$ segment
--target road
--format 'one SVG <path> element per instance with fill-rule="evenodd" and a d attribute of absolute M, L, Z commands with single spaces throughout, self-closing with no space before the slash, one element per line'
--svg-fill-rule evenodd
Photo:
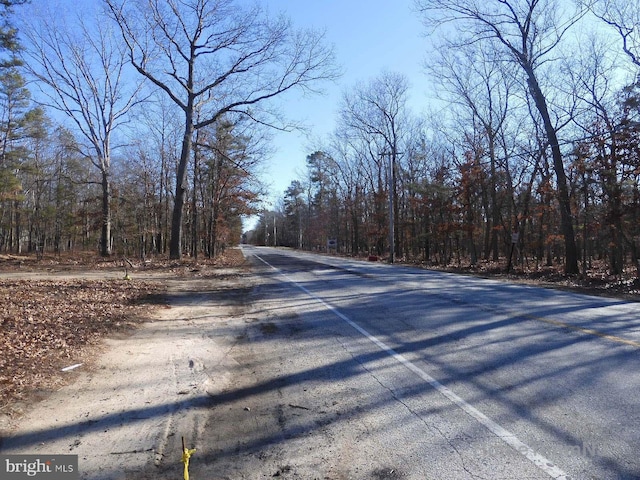
<path fill-rule="evenodd" d="M 169 308 L 131 337 L 110 340 L 91 371 L 74 370 L 76 381 L 33 408 L 13 435 L 2 442 L 2 453 L 38 453 L 79 454 L 81 480 L 182 479 L 180 438 L 196 449 L 190 465 L 191 479 L 224 480 L 273 478 L 345 480 L 416 479 L 640 479 L 640 304 L 409 268 L 273 249 L 243 246 L 252 270 L 200 279 L 197 283 L 179 279 L 170 284 Z"/>
<path fill-rule="evenodd" d="M 342 414 L 352 442 L 342 440 L 331 454 L 348 458 L 343 464 L 352 465 L 346 478 L 508 478 L 640 479 L 640 473 L 640 309 L 638 304 L 442 273 L 273 250 L 247 247 L 244 252 L 261 265 L 261 275 L 272 276 L 274 284 L 262 294 L 296 311 L 296 325 L 303 331 L 294 339 L 307 354 L 304 363 L 300 357 L 287 373 L 287 389 L 314 386 L 313 405 L 331 405 L 330 398 L 354 397 Z M 306 432 L 310 425 L 305 423 L 298 431 Z"/>

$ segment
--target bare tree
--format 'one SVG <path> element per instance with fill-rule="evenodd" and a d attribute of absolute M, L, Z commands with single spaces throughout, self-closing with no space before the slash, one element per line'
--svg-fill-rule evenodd
<path fill-rule="evenodd" d="M 585 13 L 581 11 L 563 18 L 562 11 L 555 2 L 548 0 L 490 0 L 482 2 L 463 0 L 415 0 L 416 7 L 425 20 L 425 24 L 436 27 L 443 25 L 453 20 L 458 22 L 462 36 L 460 43 L 479 42 L 489 41 L 503 52 L 520 67 L 526 78 L 529 92 L 541 118 L 552 155 L 557 184 L 562 232 L 564 236 L 566 257 L 565 272 L 571 274 L 578 273 L 578 253 L 572 220 L 567 179 L 558 138 L 558 130 L 553 121 L 546 96 L 539 80 L 538 72 L 542 64 L 550 59 L 550 54 L 558 47 L 567 31 Z"/>
<path fill-rule="evenodd" d="M 187 168 L 195 132 L 214 123 L 226 113 L 238 113 L 264 123 L 274 124 L 278 119 L 272 116 L 264 116 L 259 109 L 267 101 L 295 88 L 310 91 L 319 80 L 336 78 L 337 72 L 333 65 L 334 57 L 333 50 L 324 45 L 323 34 L 313 31 L 296 31 L 285 17 L 271 19 L 260 7 L 244 8 L 232 0 L 105 0 L 111 14 L 119 26 L 129 50 L 129 58 L 137 71 L 165 93 L 184 112 L 184 132 L 180 159 L 177 172 L 175 200 L 172 217 L 170 248 L 170 257 L 176 259 L 182 256 L 182 215 L 187 185 Z"/>
<path fill-rule="evenodd" d="M 511 104 L 515 80 L 512 72 L 490 52 L 485 52 L 475 44 L 457 48 L 446 48 L 439 51 L 439 58 L 427 65 L 427 70 L 441 83 L 448 98 L 456 110 L 460 109 L 462 117 L 461 122 L 465 122 L 469 128 L 478 124 L 481 130 L 480 149 L 479 153 L 488 157 L 489 170 L 487 191 L 485 202 L 487 225 L 485 232 L 485 258 L 489 258 L 490 252 L 493 251 L 493 260 L 497 262 L 499 253 L 498 236 L 498 228 L 501 222 L 501 205 L 498 194 L 498 172 L 500 164 L 509 160 L 499 158 L 500 137 L 504 135 L 507 121 L 513 109 Z M 468 137 L 467 128 L 455 129 Z"/>
<path fill-rule="evenodd" d="M 637 1 L 621 0 L 579 0 L 579 2 L 588 5 L 597 17 L 615 30 L 619 35 L 622 41 L 622 46 L 623 50 L 635 65 L 640 67 L 640 5 Z"/>
<path fill-rule="evenodd" d="M 139 141 L 143 141 L 148 155 L 156 159 L 156 167 L 160 174 L 157 187 L 158 195 L 155 214 L 156 220 L 156 236 L 154 243 L 156 252 L 163 254 L 167 252 L 170 227 L 170 220 L 175 172 L 180 152 L 180 140 L 182 136 L 182 123 L 179 118 L 179 111 L 173 102 L 164 94 L 155 99 L 150 98 L 143 109 L 136 110 L 141 114 L 136 120 L 139 126 L 143 127 L 144 134 L 139 136 Z"/>
<path fill-rule="evenodd" d="M 610 272 L 616 275 L 623 273 L 625 243 L 635 252 L 635 221 L 625 222 L 625 215 L 633 209 L 626 203 L 634 196 L 627 191 L 637 173 L 637 124 L 634 106 L 638 103 L 632 88 L 620 89 L 620 84 L 611 73 L 617 70 L 619 55 L 611 56 L 610 43 L 604 43 L 601 38 L 595 36 L 583 43 L 582 50 L 567 67 L 567 85 L 571 87 L 579 106 L 572 120 L 578 128 L 582 138 L 576 150 L 577 170 L 581 175 L 584 198 L 584 230 L 588 230 L 588 202 L 591 190 L 598 188 L 599 203 L 603 213 L 601 217 L 608 230 L 607 244 Z M 586 248 L 582 262 L 586 264 Z"/>
<path fill-rule="evenodd" d="M 101 255 L 111 255 L 111 184 L 111 161 L 113 133 L 125 122 L 130 109 L 138 102 L 141 83 L 132 83 L 130 78 L 126 78 L 127 55 L 123 46 L 114 40 L 113 32 L 109 31 L 103 19 L 97 18 L 90 23 L 78 15 L 73 25 L 66 24 L 65 19 L 50 12 L 31 16 L 22 29 L 28 41 L 24 53 L 24 60 L 30 74 L 35 77 L 44 97 L 41 103 L 68 116 L 84 140 L 80 145 L 82 155 L 89 159 L 100 173 L 102 190 L 102 216 Z"/>
<path fill-rule="evenodd" d="M 395 247 L 400 247 L 396 235 L 396 229 L 394 217 L 398 219 L 396 185 L 395 178 L 398 159 L 401 154 L 400 149 L 401 136 L 407 120 L 408 82 L 405 76 L 395 73 L 385 72 L 365 86 L 358 86 L 350 93 L 346 93 L 343 98 L 341 114 L 343 124 L 372 138 L 383 148 L 375 153 L 385 158 L 389 158 L 389 193 L 389 234 L 390 254 L 389 261 L 393 264 L 394 256 L 397 252 Z"/>

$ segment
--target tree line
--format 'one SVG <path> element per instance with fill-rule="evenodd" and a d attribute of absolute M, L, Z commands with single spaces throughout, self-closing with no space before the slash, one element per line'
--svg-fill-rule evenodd
<path fill-rule="evenodd" d="M 0 51 L 5 59 L 0 66 L 0 251 L 17 253 L 98 250 L 103 256 L 167 254 L 173 259 L 201 254 L 212 257 L 228 245 L 238 243 L 242 230 L 241 217 L 256 212 L 264 189 L 258 175 L 269 150 L 269 128 L 290 129 L 273 100 L 293 90 L 311 91 L 321 82 L 337 77 L 333 49 L 326 45 L 322 31 L 296 29 L 284 15 L 273 16 L 261 5 L 231 0 L 103 0 L 76 4 L 67 15 L 48 2 L 4 0 L 0 3 L 2 26 Z"/>
<path fill-rule="evenodd" d="M 503 260 L 514 252 L 518 261 L 538 265 L 561 264 L 569 275 L 588 270 L 593 260 L 606 260 L 612 274 L 638 265 L 640 198 L 638 180 L 640 9 L 635 3 L 616 0 L 518 0 L 474 2 L 459 0 L 415 0 L 413 7 L 435 44 L 424 61 L 425 81 L 434 85 L 430 111 L 417 113 L 409 107 L 409 80 L 400 72 L 383 72 L 344 91 L 334 132 L 308 156 L 306 176 L 291 183 L 275 211 L 262 213 L 257 228 L 247 236 L 251 242 L 315 249 L 335 248 L 347 254 L 367 254 L 444 264 Z M 320 31 L 296 29 L 285 16 L 273 16 L 261 6 L 232 0 L 107 0 L 79 5 L 77 15 L 63 15 L 45 3 L 5 0 L 0 3 L 0 252 L 58 252 L 96 249 L 103 255 L 212 256 L 241 237 L 241 217 L 258 212 L 265 192 L 258 176 L 269 153 L 269 129 L 291 129 L 274 101 L 294 90 L 314 92 L 321 82 L 339 77 L 333 51 Z"/>
<path fill-rule="evenodd" d="M 431 112 L 417 114 L 410 109 L 408 80 L 402 73 L 386 72 L 344 91 L 335 132 L 308 157 L 305 175 L 290 184 L 274 210 L 263 212 L 249 242 L 321 250 L 334 247 L 345 254 L 382 256 L 443 265 L 477 265 L 482 262 L 503 262 L 511 258 L 530 267 L 561 265 L 569 275 L 590 270 L 593 261 L 605 261 L 610 273 L 616 275 L 631 267 L 640 275 L 640 76 L 640 9 L 636 3 L 611 0 L 564 2 L 532 0 L 469 2 L 465 0 L 415 0 L 414 7 L 429 35 L 440 40 L 424 61 L 426 81 L 433 82 L 438 98 L 433 100 Z"/>

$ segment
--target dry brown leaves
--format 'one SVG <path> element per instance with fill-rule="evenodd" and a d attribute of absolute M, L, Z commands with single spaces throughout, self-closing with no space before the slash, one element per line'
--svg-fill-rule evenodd
<path fill-rule="evenodd" d="M 61 385 L 65 375 L 60 371 L 64 367 L 89 361 L 102 336 L 128 331 L 137 323 L 148 317 L 149 307 L 164 303 L 162 299 L 163 288 L 161 284 L 135 280 L 136 272 L 149 270 L 174 277 L 196 278 L 215 274 L 216 270 L 222 268 L 247 268 L 240 249 L 229 249 L 214 259 L 174 261 L 159 257 L 144 261 L 132 262 L 134 268 L 129 270 L 134 277 L 134 281 L 120 280 L 0 280 L 0 415 L 13 413 L 16 402 L 24 402 Z M 23 272 L 80 272 L 109 270 L 124 273 L 125 260 L 121 258 L 104 259 L 93 254 L 75 252 L 64 255 L 52 255 L 39 258 L 32 255 L 16 255 L 0 254 L 0 271 Z"/>
<path fill-rule="evenodd" d="M 631 301 L 640 301 L 640 280 L 636 269 L 628 268 L 622 275 L 612 275 L 608 273 L 608 266 L 606 262 L 593 260 L 591 268 L 585 274 L 575 275 L 566 275 L 563 271 L 563 265 L 558 265 L 553 267 L 515 266 L 510 273 L 506 273 L 506 264 L 498 262 L 482 262 L 475 266 L 430 266 L 427 268 L 462 274 L 475 275 L 509 282 L 526 284 L 612 298 L 619 298 Z"/>
<path fill-rule="evenodd" d="M 83 361 L 92 346 L 96 345 L 102 336 L 129 329 L 138 322 L 143 310 L 149 308 L 149 303 L 157 303 L 160 287 L 151 283 L 116 280 L 0 280 L 0 397 L 0 411 L 9 412 L 14 401 L 27 399 L 31 393 L 52 388 L 58 381 L 61 368 Z"/>
<path fill-rule="evenodd" d="M 171 260 L 163 256 L 152 256 L 143 260 L 132 258 L 114 256 L 106 259 L 89 253 L 75 252 L 57 255 L 47 254 L 40 258 L 33 255 L 0 254 L 0 271 L 27 272 L 39 272 L 46 271 L 51 272 L 98 271 L 118 271 L 123 273 L 141 271 L 160 271 L 177 275 L 188 275 L 196 271 L 229 267 L 238 268 L 246 267 L 247 265 L 241 250 L 237 248 L 230 248 L 214 258 L 208 258 L 202 255 L 198 259 L 188 258 L 181 260 Z"/>

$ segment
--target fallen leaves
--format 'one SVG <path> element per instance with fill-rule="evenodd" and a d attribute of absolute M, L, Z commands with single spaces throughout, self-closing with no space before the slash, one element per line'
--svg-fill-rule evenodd
<path fill-rule="evenodd" d="M 140 321 L 140 316 L 149 305 L 157 303 L 160 287 L 152 283 L 114 280 L 0 280 L 0 409 L 10 410 L 13 402 L 26 399 L 33 392 L 49 389 L 60 383 L 60 372 L 63 367 L 76 363 L 88 353 L 90 347 L 96 345 L 102 337 L 108 334 L 129 329 Z"/>

